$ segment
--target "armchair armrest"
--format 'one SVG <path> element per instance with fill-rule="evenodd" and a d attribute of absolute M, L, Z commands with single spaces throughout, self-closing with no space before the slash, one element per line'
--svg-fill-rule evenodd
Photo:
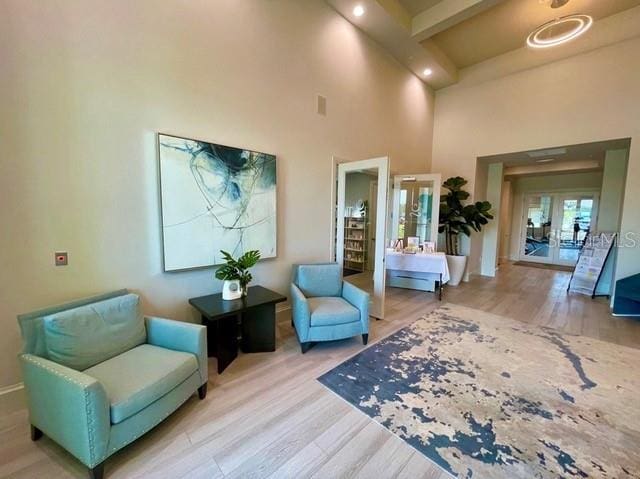
<path fill-rule="evenodd" d="M 147 340 L 148 344 L 173 350 L 191 353 L 197 357 L 198 364 L 201 380 L 201 384 L 205 384 L 208 379 L 208 365 L 207 342 L 206 327 L 201 325 L 168 319 L 147 316 L 145 318 L 147 333 Z"/>
<path fill-rule="evenodd" d="M 369 323 L 369 305 L 370 295 L 366 292 L 358 288 L 352 284 L 346 281 L 343 281 L 342 296 L 345 300 L 357 308 L 360 312 L 360 318 L 363 325 L 363 329 L 364 333 L 368 333 Z"/>
<path fill-rule="evenodd" d="M 310 326 L 310 314 L 309 305 L 307 299 L 302 292 L 296 285 L 292 283 L 290 288 L 292 309 L 292 317 L 299 340 L 303 342 L 307 340 Z"/>
<path fill-rule="evenodd" d="M 31 423 L 76 457 L 87 466 L 91 468 L 102 462 L 107 454 L 107 448 L 110 435 L 110 402 L 102 385 L 94 378 L 83 373 L 43 358 L 29 354 L 21 354 L 20 359 L 22 367 Z"/>

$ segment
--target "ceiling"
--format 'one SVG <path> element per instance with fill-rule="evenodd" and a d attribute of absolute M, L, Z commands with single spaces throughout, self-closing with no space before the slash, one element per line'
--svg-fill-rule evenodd
<path fill-rule="evenodd" d="M 515 71 L 534 67 L 640 35 L 640 0 L 571 0 L 562 7 L 554 9 L 550 7 L 551 0 L 325 0 L 344 17 L 366 33 L 385 48 L 401 63 L 436 90 L 457 83 L 462 72 L 483 63 L 483 71 L 491 72 L 492 68 L 484 68 L 491 60 L 508 55 Z M 581 37 L 562 45 L 541 51 L 525 47 L 526 36 L 538 26 L 559 17 L 574 13 L 590 14 L 594 20 L 593 27 Z M 356 5 L 364 6 L 365 14 L 357 18 L 352 12 Z M 433 72 L 427 76 L 422 73 L 428 68 Z"/>
<path fill-rule="evenodd" d="M 415 16 L 420 13 L 424 12 L 438 3 L 445 1 L 446 0 L 399 0 L 399 2 L 407 11 L 411 16 Z"/>
<path fill-rule="evenodd" d="M 505 53 L 522 47 L 528 34 L 538 26 L 558 17 L 579 13 L 589 15 L 596 21 L 636 6 L 640 5 L 640 0 L 572 0 L 560 8 L 554 9 L 550 8 L 547 2 L 539 0 L 504 0 L 496 5 L 433 36 L 432 39 L 458 68 L 464 68 Z M 412 3 L 421 3 L 416 0 Z"/>

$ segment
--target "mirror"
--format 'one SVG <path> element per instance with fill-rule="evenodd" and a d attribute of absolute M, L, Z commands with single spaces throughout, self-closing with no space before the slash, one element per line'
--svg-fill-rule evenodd
<path fill-rule="evenodd" d="M 437 174 L 424 174 L 420 175 L 394 175 L 393 190 L 393 204 L 391 216 L 391 227 L 389 231 L 389 246 L 393 247 L 401 239 L 403 247 L 417 242 L 420 246 L 427 242 L 433 243 L 434 250 L 437 250 L 440 187 L 441 175 Z"/>

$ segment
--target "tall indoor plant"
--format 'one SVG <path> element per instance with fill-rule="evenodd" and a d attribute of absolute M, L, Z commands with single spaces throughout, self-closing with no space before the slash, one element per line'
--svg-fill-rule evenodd
<path fill-rule="evenodd" d="M 467 257 L 459 254 L 459 247 L 460 233 L 470 237 L 472 231 L 480 232 L 482 228 L 493 217 L 490 213 L 492 206 L 490 202 L 486 201 L 464 204 L 470 194 L 462 188 L 468 183 L 464 178 L 458 176 L 449 178 L 442 185 L 448 192 L 441 196 L 440 203 L 438 233 L 445 233 L 445 248 L 451 277 L 449 284 L 454 286 L 460 283 L 466 267 Z"/>
<path fill-rule="evenodd" d="M 248 270 L 255 265 L 260 258 L 260 252 L 256 250 L 248 251 L 241 256 L 236 260 L 228 252 L 221 250 L 221 254 L 226 262 L 218 268 L 215 274 L 216 278 L 224 281 L 222 295 L 225 300 L 236 299 L 247 295 L 247 286 L 252 279 L 252 275 Z"/>

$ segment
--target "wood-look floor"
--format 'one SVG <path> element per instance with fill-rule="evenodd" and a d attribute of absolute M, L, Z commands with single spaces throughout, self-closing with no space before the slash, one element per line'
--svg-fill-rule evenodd
<path fill-rule="evenodd" d="M 278 350 L 273 353 L 242 355 L 221 375 L 216 375 L 214 359 L 210 367 L 209 394 L 203 402 L 193 397 L 167 420 L 136 442 L 108 459 L 105 472 L 107 478 L 305 478 L 443 478 L 449 476 L 411 447 L 319 384 L 315 378 L 363 348 L 358 339 L 320 344 L 302 356 L 285 311 L 278 322 Z M 509 265 L 502 266 L 496 278 L 475 278 L 445 292 L 445 300 L 527 322 L 556 328 L 627 346 L 640 347 L 640 321 L 610 317 L 606 301 L 565 294 L 569 273 Z M 0 477 L 33 478 L 86 477 L 86 469 L 46 437 L 34 444 L 30 441 L 26 411 L 21 411 L 0 420 Z M 385 320 L 371 322 L 370 341 L 377 341 L 440 305 L 433 294 L 415 291 L 388 288 Z"/>

